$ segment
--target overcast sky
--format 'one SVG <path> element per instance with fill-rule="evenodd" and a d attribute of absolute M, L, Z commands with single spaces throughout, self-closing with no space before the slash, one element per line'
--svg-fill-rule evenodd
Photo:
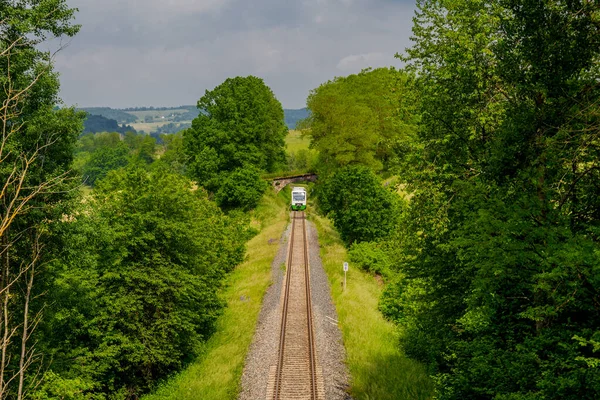
<path fill-rule="evenodd" d="M 206 90 L 210 90 L 229 77 L 253 75 L 263 78 L 285 108 L 303 108 L 310 90 L 335 77 L 356 73 L 366 67 L 400 65 L 393 55 L 409 46 L 415 0 L 101 0 L 68 0 L 68 4 L 79 9 L 76 22 L 83 25 L 80 32 L 57 56 L 55 66 L 60 74 L 62 98 L 66 105 L 123 107 L 144 106 L 172 106 L 196 103 Z"/>

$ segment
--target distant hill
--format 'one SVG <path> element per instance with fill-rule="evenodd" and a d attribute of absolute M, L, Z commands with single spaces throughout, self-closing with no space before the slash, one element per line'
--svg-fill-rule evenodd
<path fill-rule="evenodd" d="M 107 118 L 103 116 L 99 115 L 88 114 L 87 118 L 84 121 L 84 133 L 112 132 L 125 133 L 129 131 L 136 132 L 134 128 L 128 125 L 119 125 L 116 120 Z"/>
<path fill-rule="evenodd" d="M 284 109 L 284 114 L 285 122 L 289 129 L 295 129 L 297 122 L 308 117 L 310 112 L 305 108 L 301 109 Z"/>
<path fill-rule="evenodd" d="M 169 119 L 170 122 L 177 123 L 188 123 L 198 116 L 199 111 L 195 105 L 184 105 L 176 107 L 133 107 L 121 109 L 115 109 L 108 107 L 92 107 L 80 108 L 87 113 L 90 117 L 95 116 L 100 116 L 109 120 L 113 120 L 120 124 L 132 124 L 143 120 L 144 117 L 136 114 L 144 114 L 141 112 L 156 111 L 185 110 L 184 112 L 174 113 Z M 284 109 L 284 120 L 289 129 L 295 129 L 297 122 L 308 117 L 310 112 L 305 108 L 300 109 Z M 102 120 L 93 117 L 90 123 L 95 126 L 102 123 L 107 123 L 106 121 L 100 122 Z"/>
<path fill-rule="evenodd" d="M 184 113 L 176 115 L 174 119 L 175 122 L 190 121 L 194 119 L 198 116 L 200 112 L 196 106 L 190 106 L 192 105 L 188 106 L 182 106 L 178 108 L 183 109 L 188 110 Z"/>
<path fill-rule="evenodd" d="M 134 115 L 130 114 L 119 109 L 113 109 L 109 107 L 89 107 L 80 109 L 84 111 L 91 115 L 103 116 L 103 117 L 117 121 L 118 123 L 125 124 L 134 123 L 138 120 Z"/>

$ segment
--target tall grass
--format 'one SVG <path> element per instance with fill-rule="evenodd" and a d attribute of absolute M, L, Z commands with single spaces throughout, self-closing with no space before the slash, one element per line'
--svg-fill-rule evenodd
<path fill-rule="evenodd" d="M 347 276 L 347 286 L 345 292 L 342 287 L 344 274 L 342 263 L 347 260 L 346 251 L 339 237 L 328 220 L 317 215 L 310 215 L 319 233 L 322 261 L 330 283 L 347 354 L 347 364 L 351 376 L 350 393 L 355 400 L 385 400 L 389 399 L 400 400 L 404 399 L 424 400 L 432 398 L 433 386 L 423 366 L 417 362 L 406 358 L 399 349 L 396 331 L 393 325 L 384 319 L 377 308 L 378 300 L 383 289 L 382 284 L 374 277 L 351 266 Z"/>
<path fill-rule="evenodd" d="M 286 147 L 286 151 L 289 153 L 294 153 L 300 150 L 309 150 L 310 138 L 306 136 L 302 136 L 302 132 L 298 130 L 289 130 L 288 134 L 285 139 Z"/>
<path fill-rule="evenodd" d="M 161 385 L 154 394 L 143 397 L 143 400 L 224 400 L 237 398 L 245 358 L 253 337 L 264 294 L 271 282 L 271 263 L 278 249 L 278 241 L 288 222 L 288 197 L 283 192 L 279 196 L 270 191 L 263 198 L 257 209 L 253 212 L 254 221 L 253 226 L 261 230 L 259 234 L 249 241 L 246 260 L 231 273 L 227 280 L 227 286 L 224 292 L 224 297 L 227 302 L 227 308 L 217 322 L 216 332 L 204 346 L 202 356 L 177 375 Z"/>

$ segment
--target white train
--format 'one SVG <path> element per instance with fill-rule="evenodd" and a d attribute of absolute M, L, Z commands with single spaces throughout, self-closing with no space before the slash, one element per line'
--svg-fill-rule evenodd
<path fill-rule="evenodd" d="M 302 211 L 306 209 L 306 202 L 307 198 L 306 189 L 303 187 L 293 187 L 291 197 L 291 209 L 295 211 Z"/>

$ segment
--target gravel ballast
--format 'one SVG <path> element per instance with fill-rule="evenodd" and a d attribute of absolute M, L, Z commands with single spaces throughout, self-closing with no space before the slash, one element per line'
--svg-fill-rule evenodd
<path fill-rule="evenodd" d="M 318 237 L 317 232 L 312 223 L 307 221 L 312 304 L 313 310 L 313 324 L 316 341 L 318 364 L 322 368 L 325 388 L 325 396 L 326 400 L 351 399 L 346 392 L 349 376 L 344 362 L 345 354 L 341 333 L 337 325 L 337 313 L 331 299 L 329 284 L 320 259 Z M 280 239 L 278 252 L 272 263 L 273 284 L 268 289 L 263 299 L 263 303 L 253 341 L 246 359 L 242 380 L 242 388 L 239 396 L 239 400 L 250 400 L 265 399 L 266 395 L 270 367 L 276 365 L 278 352 L 281 311 L 280 303 L 285 270 L 282 266 L 285 265 L 288 247 L 288 242 L 291 226 L 290 224 Z"/>

